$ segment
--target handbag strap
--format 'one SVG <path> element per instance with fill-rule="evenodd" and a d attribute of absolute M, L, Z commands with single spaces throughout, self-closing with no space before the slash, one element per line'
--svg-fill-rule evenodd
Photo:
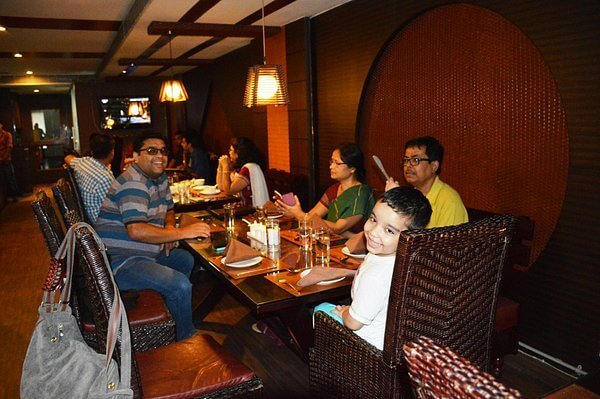
<path fill-rule="evenodd" d="M 105 368 L 108 370 L 120 330 L 121 334 L 120 373 L 120 391 L 124 389 L 129 391 L 131 376 L 131 340 L 128 320 L 126 312 L 107 257 L 105 245 L 92 227 L 88 223 L 80 222 L 71 226 L 67 232 L 64 239 L 55 255 L 55 259 L 60 260 L 66 258 L 66 273 L 58 305 L 63 311 L 69 302 L 75 256 L 76 238 L 76 231 L 81 228 L 85 228 L 92 236 L 96 242 L 102 254 L 104 262 L 106 268 L 113 287 L 114 297 L 110 313 L 108 324 L 106 344 L 106 357 Z M 50 298 L 54 298 L 54 291 L 44 291 L 43 304 L 49 305 Z"/>

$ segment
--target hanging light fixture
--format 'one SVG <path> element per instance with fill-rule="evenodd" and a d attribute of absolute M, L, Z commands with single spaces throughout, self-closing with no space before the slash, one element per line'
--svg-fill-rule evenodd
<path fill-rule="evenodd" d="M 172 47 L 171 43 L 172 39 L 172 33 L 169 29 L 169 52 L 171 64 L 170 68 L 171 70 L 171 79 L 166 81 L 162 84 L 159 98 L 161 103 L 167 101 L 173 102 L 186 101 L 188 97 L 187 93 L 183 84 L 180 80 L 176 80 L 174 77 L 173 66 Z"/>
<path fill-rule="evenodd" d="M 264 0 L 262 0 L 262 34 L 263 56 L 263 64 L 249 67 L 244 97 L 244 106 L 248 107 L 264 105 L 285 105 L 289 104 L 289 97 L 285 80 L 285 76 L 281 65 L 268 65 L 266 61 L 265 19 L 264 10 Z"/>

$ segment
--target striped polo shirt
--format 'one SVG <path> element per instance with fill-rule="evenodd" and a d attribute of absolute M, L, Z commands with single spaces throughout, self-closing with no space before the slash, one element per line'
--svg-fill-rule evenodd
<path fill-rule="evenodd" d="M 174 208 L 166 172 L 156 179 L 149 178 L 136 164 L 131 164 L 129 168 L 114 181 L 109 190 L 106 198 L 102 204 L 95 226 L 96 230 L 106 246 L 113 270 L 122 265 L 127 258 L 140 256 L 152 258 L 156 258 L 160 251 L 160 244 L 151 244 L 132 240 L 127 231 L 127 225 L 131 223 L 147 223 L 164 228 L 166 213 Z"/>

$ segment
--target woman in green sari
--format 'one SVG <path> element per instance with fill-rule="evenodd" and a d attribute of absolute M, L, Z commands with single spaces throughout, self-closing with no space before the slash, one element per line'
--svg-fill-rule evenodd
<path fill-rule="evenodd" d="M 369 186 L 363 183 L 365 175 L 364 160 L 363 154 L 357 145 L 352 143 L 345 143 L 335 149 L 330 160 L 330 176 L 337 182 L 329 187 L 318 202 L 308 213 L 304 212 L 297 197 L 295 197 L 295 205 L 287 205 L 279 199 L 276 204 L 299 220 L 315 216 L 323 218 L 329 229 L 335 233 L 350 236 L 362 230 L 365 222 L 369 216 L 375 203 L 373 191 Z"/>

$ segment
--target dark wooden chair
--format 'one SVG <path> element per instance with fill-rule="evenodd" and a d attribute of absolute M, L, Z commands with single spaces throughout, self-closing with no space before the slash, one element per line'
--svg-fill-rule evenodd
<path fill-rule="evenodd" d="M 193 337 L 163 347 L 142 352 L 133 351 L 132 362 L 132 379 L 131 384 L 136 398 L 258 398 L 262 396 L 262 382 L 252 371 L 225 352 L 213 338 L 207 335 L 197 334 Z M 97 242 L 87 228 L 83 227 L 77 231 L 77 244 L 88 284 L 88 293 L 92 301 L 100 344 L 104 347 L 110 311 L 115 295 L 119 295 L 110 283 L 109 271 L 105 264 Z M 119 359 L 120 346 L 118 342 L 114 359 Z"/>
<path fill-rule="evenodd" d="M 411 382 L 416 398 L 423 399 L 454 398 L 471 398 L 475 399 L 486 398 L 498 398 L 513 399 L 520 398 L 521 394 L 516 390 L 508 388 L 499 382 L 492 376 L 482 371 L 467 360 L 459 356 L 447 348 L 436 344 L 432 339 L 421 337 L 414 341 L 406 343 L 403 348 L 404 356 Z"/>
<path fill-rule="evenodd" d="M 532 242 L 535 224 L 529 217 L 522 216 L 517 218 L 517 226 L 506 259 L 503 269 L 502 285 L 496 311 L 494 330 L 492 338 L 492 372 L 497 375 L 501 374 L 504 356 L 508 354 L 518 354 L 518 328 L 520 308 L 520 304 L 510 297 L 524 285 L 524 272 L 529 265 Z M 470 221 L 477 221 L 498 214 L 491 212 L 467 207 Z"/>
<path fill-rule="evenodd" d="M 155 290 L 144 290 L 137 292 L 124 292 L 123 297 L 128 313 L 131 327 L 132 342 L 136 350 L 141 351 L 165 345 L 175 341 L 175 323 L 161 296 Z M 73 279 L 71 299 L 72 310 L 82 332 L 83 337 L 90 346 L 99 349 L 98 344 L 96 330 L 91 307 L 80 266 L 76 261 Z M 33 212 L 44 237 L 50 256 L 54 256 L 64 238 L 64 231 L 53 208 L 51 200 L 43 191 L 39 191 L 32 203 Z M 78 212 L 70 210 L 64 214 L 65 224 L 71 225 L 80 221 Z"/>
<path fill-rule="evenodd" d="M 490 350 L 497 295 L 499 291 L 502 271 L 516 222 L 512 216 L 504 215 L 451 227 L 408 231 L 401 233 L 391 285 L 383 351 L 378 350 L 341 324 L 322 312 L 315 313 L 315 344 L 310 353 L 310 385 L 313 395 L 320 397 L 369 398 L 394 398 L 411 397 L 410 386 L 402 355 L 402 345 L 422 335 L 426 335 L 463 355 L 483 370 L 487 370 L 490 362 Z"/>
<path fill-rule="evenodd" d="M 300 201 L 305 207 L 309 207 L 308 200 L 308 180 L 305 175 L 297 174 L 292 174 L 292 173 L 277 169 L 268 169 L 265 174 L 265 179 L 269 188 L 269 192 L 272 197 L 274 194 L 274 190 L 276 190 L 282 194 L 292 192 L 297 195 Z"/>
<path fill-rule="evenodd" d="M 63 163 L 63 168 L 65 172 L 66 179 L 71 187 L 74 205 L 81 215 L 86 223 L 91 224 L 87 216 L 80 189 L 75 177 L 75 171 L 67 165 Z"/>

